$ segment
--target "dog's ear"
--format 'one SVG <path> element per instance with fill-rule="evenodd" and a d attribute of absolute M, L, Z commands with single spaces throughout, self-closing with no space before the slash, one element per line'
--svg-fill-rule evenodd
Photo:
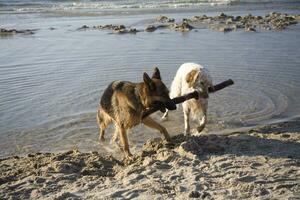
<path fill-rule="evenodd" d="M 155 84 L 154 83 L 147 73 L 144 73 L 143 75 L 143 79 L 149 89 L 154 91 L 155 89 Z"/>
<path fill-rule="evenodd" d="M 160 72 L 158 68 L 156 67 L 155 67 L 152 77 L 153 78 L 155 78 L 161 80 Z"/>
<path fill-rule="evenodd" d="M 195 70 L 193 70 L 186 75 L 186 82 L 188 83 L 189 87 L 192 87 L 194 84 L 199 75 L 199 71 Z"/>

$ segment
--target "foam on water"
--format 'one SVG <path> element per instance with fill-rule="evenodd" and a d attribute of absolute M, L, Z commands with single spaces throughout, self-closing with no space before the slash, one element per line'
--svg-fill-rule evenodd
<path fill-rule="evenodd" d="M 148 10 L 154 11 L 155 10 L 170 10 L 174 9 L 176 10 L 184 8 L 189 9 L 206 9 L 212 6 L 219 6 L 253 4 L 251 5 L 270 4 L 272 5 L 277 4 L 281 7 L 281 4 L 287 4 L 300 3 L 295 0 L 195 0 L 155 0 L 109 0 L 104 1 L 98 0 L 84 0 L 80 1 L 72 0 L 63 0 L 59 1 L 55 0 L 17 0 L 13 1 L 7 0 L 0 0 L 0 14 L 15 13 L 23 14 L 26 13 L 41 13 L 55 15 L 94 15 L 107 15 L 125 13 L 143 13 Z"/>

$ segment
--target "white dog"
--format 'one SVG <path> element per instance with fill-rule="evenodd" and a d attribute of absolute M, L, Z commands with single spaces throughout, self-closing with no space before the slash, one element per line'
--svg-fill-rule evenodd
<path fill-rule="evenodd" d="M 192 63 L 183 63 L 177 71 L 176 75 L 171 85 L 170 98 L 174 98 L 180 96 L 190 93 L 196 90 L 197 91 L 204 95 L 205 98 L 193 99 L 186 101 L 182 104 L 184 116 L 185 134 L 190 134 L 190 126 L 189 122 L 191 117 L 199 122 L 199 126 L 197 127 L 197 131 L 200 132 L 204 129 L 207 121 L 208 94 L 209 87 L 213 88 L 212 78 L 211 77 L 208 70 L 202 66 L 198 64 Z M 168 109 L 163 117 L 165 119 L 168 115 Z"/>

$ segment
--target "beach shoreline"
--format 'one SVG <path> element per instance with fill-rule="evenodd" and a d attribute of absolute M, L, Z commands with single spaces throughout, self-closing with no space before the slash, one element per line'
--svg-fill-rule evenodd
<path fill-rule="evenodd" d="M 186 137 L 179 135 L 173 137 L 171 143 L 167 144 L 159 139 L 148 140 L 140 151 L 136 153 L 131 161 L 124 162 L 109 156 L 101 156 L 98 152 L 82 153 L 77 150 L 73 150 L 61 153 L 43 153 L 29 154 L 24 157 L 12 156 L 0 160 L 0 195 L 1 199 L 19 198 L 44 199 L 116 199 L 120 198 L 127 199 L 135 198 L 140 199 L 146 198 L 165 199 L 169 198 L 184 199 L 188 198 L 219 199 L 229 198 L 240 199 L 298 199 L 300 192 L 300 122 L 298 118 L 297 120 L 268 125 L 242 132 L 234 132 L 226 135 L 204 134 Z"/>

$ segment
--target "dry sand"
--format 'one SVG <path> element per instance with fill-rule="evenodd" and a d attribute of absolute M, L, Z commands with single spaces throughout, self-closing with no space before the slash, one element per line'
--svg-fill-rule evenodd
<path fill-rule="evenodd" d="M 181 135 L 173 137 L 172 143 L 167 144 L 159 139 L 148 141 L 140 152 L 135 155 L 131 162 L 121 162 L 111 157 L 102 157 L 97 152 L 83 153 L 76 150 L 62 153 L 48 153 L 32 154 L 25 157 L 11 157 L 0 160 L 0 199 L 129 199 L 133 198 L 140 199 L 187 199 L 191 198 L 210 199 L 300 199 L 300 120 L 297 121 L 275 124 L 242 132 L 237 132 L 224 135 L 204 134 L 197 136 L 185 137 Z"/>

